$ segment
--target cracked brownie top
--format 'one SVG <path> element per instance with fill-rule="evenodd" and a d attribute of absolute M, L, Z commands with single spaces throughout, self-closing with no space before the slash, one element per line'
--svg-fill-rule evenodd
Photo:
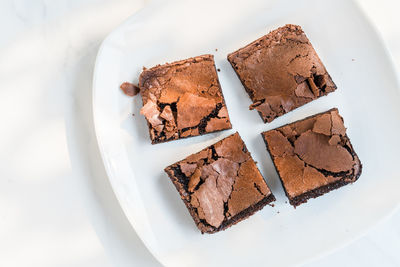
<path fill-rule="evenodd" d="M 249 109 L 256 109 L 265 122 L 270 122 L 282 115 L 319 97 L 334 91 L 336 87 L 317 54 L 300 26 L 294 25 L 287 25 L 275 30 L 233 53 L 228 55 L 228 59 L 253 102 Z"/>
<path fill-rule="evenodd" d="M 143 102 L 143 106 L 141 112 L 146 118 L 148 122 L 150 135 L 152 143 L 158 143 L 190 136 L 194 136 L 231 128 L 229 117 L 219 82 L 212 55 L 204 55 L 168 64 L 160 65 L 154 67 L 150 69 L 145 69 L 140 76 L 139 81 L 140 92 Z"/>

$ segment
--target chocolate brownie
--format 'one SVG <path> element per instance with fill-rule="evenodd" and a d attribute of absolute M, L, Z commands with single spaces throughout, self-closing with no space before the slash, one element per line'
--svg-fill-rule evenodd
<path fill-rule="evenodd" d="M 278 128 L 262 133 L 265 142 L 288 198 L 291 205 L 296 206 L 306 202 L 311 198 L 315 198 L 347 184 L 355 182 L 361 174 L 362 169 L 362 165 L 350 142 L 344 125 L 343 118 L 339 115 L 338 110 L 335 108 L 330 110 Z"/>
<path fill-rule="evenodd" d="M 253 103 L 250 108 L 258 111 L 264 122 L 271 122 L 276 118 L 286 113 L 311 101 L 336 90 L 336 86 L 321 61 L 301 27 L 296 25 L 287 25 L 273 31 L 244 47 L 228 55 L 228 59 L 249 95 Z"/>
<path fill-rule="evenodd" d="M 239 134 L 235 133 L 218 142 L 183 160 L 169 166 L 165 170 L 181 196 L 196 224 L 202 233 L 214 233 L 225 229 L 248 217 L 257 211 L 261 209 L 267 204 L 275 200 L 275 198 L 268 187 L 246 147 Z"/>
<path fill-rule="evenodd" d="M 191 136 L 195 136 L 231 128 L 231 124 L 214 63 L 214 59 L 212 55 L 205 55 L 183 60 L 168 64 L 159 65 L 149 69 L 144 69 L 140 76 L 139 81 L 140 92 L 143 102 L 141 113 L 145 116 L 148 123 L 150 137 L 153 144 L 182 138 Z"/>

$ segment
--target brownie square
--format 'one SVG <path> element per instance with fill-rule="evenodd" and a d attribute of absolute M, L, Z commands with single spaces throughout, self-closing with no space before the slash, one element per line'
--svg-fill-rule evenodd
<path fill-rule="evenodd" d="M 253 102 L 250 106 L 250 109 L 256 109 L 265 122 L 270 122 L 282 115 L 313 100 L 325 95 L 336 90 L 336 86 L 321 61 L 301 27 L 296 25 L 287 25 L 273 31 L 242 48 L 228 55 L 228 60 L 231 64 Z"/>
<path fill-rule="evenodd" d="M 153 144 L 182 138 L 191 136 L 195 136 L 231 128 L 231 124 L 214 63 L 214 59 L 212 55 L 204 55 L 163 65 L 158 65 L 149 69 L 144 69 L 139 78 L 140 93 L 143 101 L 143 106 L 140 112 L 147 120 L 149 129 L 150 137 Z"/>
<path fill-rule="evenodd" d="M 327 111 L 281 127 L 262 133 L 265 142 L 281 181 L 290 204 L 296 207 L 311 198 L 315 198 L 335 189 L 356 181 L 361 174 L 362 169 L 362 165 L 349 140 L 343 120 L 336 108 Z"/>
<path fill-rule="evenodd" d="M 166 168 L 165 171 L 168 175 L 175 186 L 199 229 L 203 233 L 214 233 L 225 229 L 245 219 L 271 202 L 275 200 L 275 198 L 268 187 L 246 147 L 239 134 L 235 133 L 189 157 Z"/>

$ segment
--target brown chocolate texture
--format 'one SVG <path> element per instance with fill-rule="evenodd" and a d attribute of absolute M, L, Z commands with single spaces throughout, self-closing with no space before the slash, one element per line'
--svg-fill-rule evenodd
<path fill-rule="evenodd" d="M 311 101 L 336 90 L 336 86 L 300 26 L 294 25 L 287 25 L 271 32 L 248 45 L 228 55 L 228 59 L 249 95 L 253 102 L 249 109 L 256 109 L 265 122 L 271 122 L 276 118 L 286 113 Z"/>
<path fill-rule="evenodd" d="M 140 92 L 140 88 L 134 84 L 127 82 L 125 82 L 120 85 L 120 89 L 124 92 L 124 94 L 131 97 L 135 96 Z"/>
<path fill-rule="evenodd" d="M 329 184 L 334 184 L 340 181 L 342 184 L 354 182 L 358 178 L 361 173 L 361 163 L 358 157 L 354 151 L 346 132 L 342 118 L 339 114 L 337 109 L 332 109 L 326 112 L 262 133 L 263 137 L 290 202 L 295 206 L 304 202 L 308 199 L 303 195 L 311 191 L 326 187 L 328 192 Z"/>
<path fill-rule="evenodd" d="M 168 167 L 165 170 L 180 193 L 182 198 L 189 210 L 196 224 L 202 233 L 213 233 L 224 229 L 241 220 L 246 218 L 270 202 L 274 200 L 274 198 L 258 169 L 255 163 L 238 133 L 236 133 L 197 153 L 192 155 L 183 160 Z"/>
<path fill-rule="evenodd" d="M 168 64 L 156 66 L 150 69 L 145 69 L 140 76 L 139 81 L 140 92 L 143 102 L 141 113 L 147 120 L 151 139 L 153 144 L 177 139 L 186 137 L 199 135 L 231 128 L 229 117 L 215 68 L 213 55 L 204 55 Z"/>

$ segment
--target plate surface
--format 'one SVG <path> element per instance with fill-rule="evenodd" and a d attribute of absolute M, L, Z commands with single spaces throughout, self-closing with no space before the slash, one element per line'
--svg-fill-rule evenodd
<path fill-rule="evenodd" d="M 285 266 L 302 263 L 348 243 L 393 211 L 400 201 L 398 164 L 400 121 L 400 98 L 398 82 L 389 57 L 378 36 L 355 4 L 347 0 L 252 1 L 205 0 L 201 1 L 155 1 L 129 19 L 110 34 L 100 47 L 94 74 L 93 104 L 96 133 L 102 157 L 114 191 L 129 220 L 148 248 L 163 265 L 170 266 Z M 277 199 L 274 207 L 268 206 L 248 219 L 225 231 L 214 235 L 200 235 L 178 193 L 163 170 L 167 166 L 229 135 L 238 130 Z M 139 114 L 141 97 L 129 98 L 121 93 L 118 87 L 124 81 L 135 81 L 143 68 L 207 53 L 214 54 L 221 84 L 233 126 L 232 130 L 151 146 L 145 119 Z M 257 112 L 248 110 L 250 99 L 226 59 L 226 55 L 274 29 L 287 23 L 298 24 L 302 26 L 338 87 L 336 91 L 283 116 L 268 124 L 263 123 Z M 294 209 L 288 203 L 262 139 L 259 133 L 328 109 L 338 107 L 348 129 L 348 135 L 364 166 L 362 175 L 356 183 L 332 192 Z"/>

